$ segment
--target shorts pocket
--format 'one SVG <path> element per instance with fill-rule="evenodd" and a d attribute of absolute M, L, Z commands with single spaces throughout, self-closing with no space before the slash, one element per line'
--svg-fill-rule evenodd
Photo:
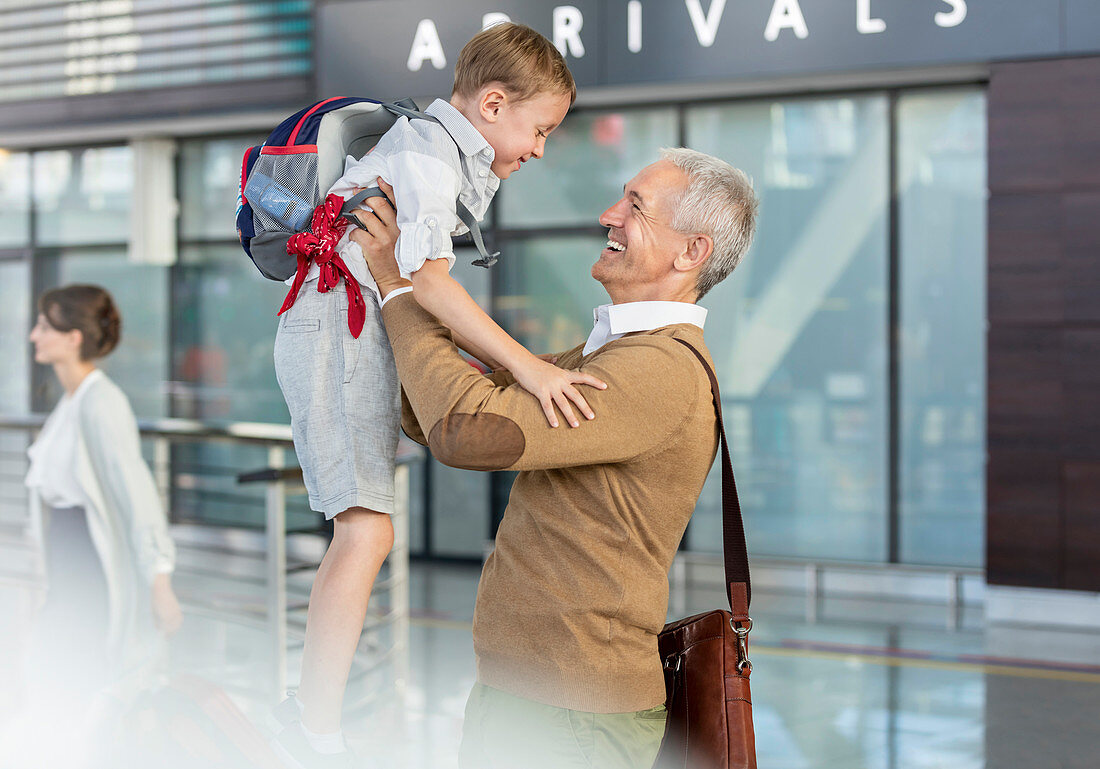
<path fill-rule="evenodd" d="M 284 321 L 282 329 L 284 333 L 302 333 L 319 332 L 321 324 L 320 319 L 288 319 Z"/>
<path fill-rule="evenodd" d="M 337 331 L 341 336 L 342 341 L 343 363 L 344 372 L 343 383 L 348 384 L 353 379 L 357 366 L 362 346 L 363 336 L 369 332 L 365 326 L 358 339 L 352 336 L 348 326 L 348 310 L 343 309 L 338 311 L 337 320 Z"/>

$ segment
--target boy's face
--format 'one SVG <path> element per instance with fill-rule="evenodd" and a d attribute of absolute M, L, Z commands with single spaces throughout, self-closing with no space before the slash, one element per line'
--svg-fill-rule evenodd
<path fill-rule="evenodd" d="M 569 96 L 564 94 L 542 93 L 518 103 L 505 95 L 495 107 L 491 117 L 482 125 L 482 133 L 494 150 L 495 156 L 491 166 L 493 173 L 500 179 L 506 179 L 524 163 L 532 158 L 542 158 L 547 137 L 562 121 L 570 106 Z"/>

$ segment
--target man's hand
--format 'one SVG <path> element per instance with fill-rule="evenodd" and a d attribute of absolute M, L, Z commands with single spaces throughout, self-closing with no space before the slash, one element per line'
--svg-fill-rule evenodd
<path fill-rule="evenodd" d="M 355 227 L 350 230 L 349 237 L 361 247 L 369 269 L 377 284 L 380 295 L 384 298 L 391 290 L 412 285 L 410 281 L 402 278 L 395 257 L 395 244 L 401 232 L 396 222 L 396 213 L 390 200 L 386 198 L 371 197 L 364 202 L 371 207 L 371 212 L 360 209 L 354 213 L 364 229 Z M 392 197 L 393 187 L 380 179 L 377 184 L 387 195 Z"/>
<path fill-rule="evenodd" d="M 590 374 L 560 368 L 535 356 L 530 356 L 529 361 L 512 369 L 512 373 L 518 383 L 537 398 L 551 427 L 558 427 L 558 421 L 555 404 L 572 427 L 578 427 L 579 423 L 570 405 L 571 400 L 588 420 L 594 419 L 595 415 L 574 384 L 583 384 L 606 390 L 607 384 Z"/>

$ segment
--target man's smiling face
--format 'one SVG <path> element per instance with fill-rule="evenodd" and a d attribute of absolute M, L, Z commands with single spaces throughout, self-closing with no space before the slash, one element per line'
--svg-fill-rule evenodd
<path fill-rule="evenodd" d="M 623 197 L 600 216 L 600 223 L 609 228 L 607 244 L 591 271 L 592 277 L 601 283 L 615 302 L 644 300 L 673 269 L 673 262 L 684 250 L 688 237 L 672 228 L 671 223 L 675 212 L 673 208 L 690 182 L 687 174 L 670 161 L 662 160 L 648 166 L 625 185 Z"/>

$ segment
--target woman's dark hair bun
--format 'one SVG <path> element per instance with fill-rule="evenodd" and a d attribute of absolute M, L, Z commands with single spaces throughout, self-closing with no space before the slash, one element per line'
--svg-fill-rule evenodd
<path fill-rule="evenodd" d="M 48 290 L 39 298 L 38 308 L 53 327 L 61 331 L 80 330 L 82 334 L 81 359 L 87 361 L 104 357 L 115 349 L 121 338 L 121 317 L 110 294 L 100 286 L 85 284 L 74 284 Z"/>

